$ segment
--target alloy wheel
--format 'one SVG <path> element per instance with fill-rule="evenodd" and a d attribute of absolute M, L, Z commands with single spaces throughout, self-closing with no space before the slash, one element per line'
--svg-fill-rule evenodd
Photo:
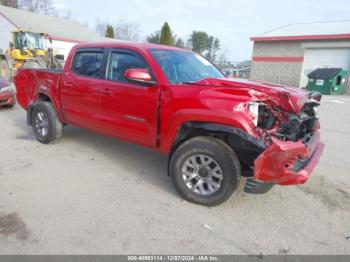
<path fill-rule="evenodd" d="M 209 156 L 204 154 L 195 154 L 186 159 L 183 165 L 182 170 L 182 178 L 187 187 L 193 192 L 200 195 L 209 195 L 213 194 L 219 190 L 223 179 L 223 174 L 222 169 L 216 160 Z"/>

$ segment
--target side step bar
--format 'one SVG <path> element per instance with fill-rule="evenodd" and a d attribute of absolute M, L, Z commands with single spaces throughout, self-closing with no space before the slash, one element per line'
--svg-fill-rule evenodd
<path fill-rule="evenodd" d="M 267 183 L 249 178 L 248 178 L 245 185 L 244 190 L 244 192 L 251 194 L 264 194 L 271 190 L 275 184 Z"/>

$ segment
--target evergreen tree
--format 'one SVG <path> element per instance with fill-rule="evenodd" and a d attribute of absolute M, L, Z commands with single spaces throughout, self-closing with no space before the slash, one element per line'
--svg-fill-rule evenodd
<path fill-rule="evenodd" d="M 171 31 L 169 24 L 166 21 L 161 30 L 160 39 L 160 44 L 171 46 L 174 45 L 174 38 Z"/>
<path fill-rule="evenodd" d="M 147 40 L 149 43 L 160 44 L 160 31 L 158 31 L 154 33 L 147 37 Z"/>
<path fill-rule="evenodd" d="M 184 41 L 180 38 L 178 38 L 176 42 L 175 46 L 179 48 L 185 48 L 185 44 Z"/>
<path fill-rule="evenodd" d="M 114 39 L 115 37 L 113 26 L 109 25 L 108 25 L 106 29 L 105 37 L 107 38 L 111 38 Z"/>
<path fill-rule="evenodd" d="M 188 41 L 189 45 L 193 51 L 205 56 L 207 58 L 212 61 L 216 61 L 217 57 L 217 53 L 220 49 L 221 45 L 219 39 L 209 35 L 205 32 L 201 31 L 193 31 Z"/>
<path fill-rule="evenodd" d="M 193 51 L 199 54 L 204 55 L 204 52 L 209 49 L 208 48 L 209 36 L 206 32 L 198 31 L 193 31 L 190 37 L 189 42 L 191 46 Z"/>

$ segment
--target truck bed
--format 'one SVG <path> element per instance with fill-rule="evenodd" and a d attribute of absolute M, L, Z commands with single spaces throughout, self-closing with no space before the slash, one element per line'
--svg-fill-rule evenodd
<path fill-rule="evenodd" d="M 43 94 L 48 91 L 56 94 L 52 97 L 57 97 L 58 91 L 59 82 L 61 78 L 62 70 L 54 69 L 47 70 L 45 69 L 21 69 L 15 77 L 16 79 L 21 81 L 16 81 L 17 98 L 18 102 L 23 108 L 27 110 L 29 106 L 38 96 L 43 90 Z"/>

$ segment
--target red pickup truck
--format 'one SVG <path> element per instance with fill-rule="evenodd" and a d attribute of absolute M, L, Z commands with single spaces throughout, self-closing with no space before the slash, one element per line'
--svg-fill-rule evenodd
<path fill-rule="evenodd" d="M 255 194 L 267 192 L 273 185 L 295 185 L 305 183 L 320 157 L 324 146 L 320 140 L 319 130 L 320 126 L 317 116 L 317 107 L 320 103 L 321 95 L 295 88 L 245 80 L 226 79 L 220 70 L 203 57 L 188 50 L 158 45 L 115 42 L 108 43 L 92 43 L 76 45 L 71 51 L 62 71 L 31 69 L 21 69 L 15 78 L 18 102 L 27 112 L 27 121 L 39 141 L 46 144 L 57 141 L 62 135 L 63 125 L 70 124 L 152 148 L 169 155 L 169 173 L 177 190 L 186 200 L 208 206 L 218 205 L 228 199 L 236 189 L 241 176 L 247 177 L 245 187 L 246 192 Z"/>

